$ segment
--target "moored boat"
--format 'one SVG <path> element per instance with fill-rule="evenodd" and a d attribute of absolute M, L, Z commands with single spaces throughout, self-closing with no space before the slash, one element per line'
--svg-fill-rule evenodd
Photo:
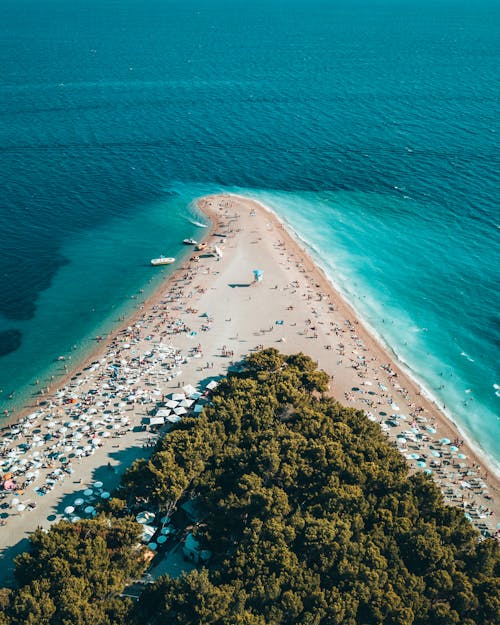
<path fill-rule="evenodd" d="M 183 240 L 183 243 L 187 245 L 197 245 L 197 241 L 191 238 L 187 238 Z"/>
<path fill-rule="evenodd" d="M 172 257 L 165 257 L 161 256 L 158 258 L 153 258 L 151 261 L 151 265 L 165 265 L 172 264 L 176 259 Z"/>

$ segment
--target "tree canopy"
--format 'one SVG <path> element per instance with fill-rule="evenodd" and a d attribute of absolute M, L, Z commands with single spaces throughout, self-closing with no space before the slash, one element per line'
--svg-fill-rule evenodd
<path fill-rule="evenodd" d="M 150 460 L 137 461 L 126 474 L 107 515 L 79 525 L 59 524 L 48 533 L 36 532 L 29 551 L 18 558 L 16 575 L 20 586 L 0 601 L 0 623 L 88 624 L 177 625 L 495 625 L 500 622 L 499 547 L 493 539 L 483 540 L 460 510 L 447 506 L 432 479 L 420 472 L 410 475 L 405 460 L 363 412 L 343 407 L 326 393 L 328 378 L 305 354 L 286 356 L 272 348 L 248 356 L 241 369 L 222 380 L 200 417 L 185 420 L 162 439 Z M 201 546 L 214 554 L 207 566 L 175 579 L 164 576 L 146 588 L 134 606 L 116 596 L 139 565 L 133 557 L 134 525 L 126 510 L 138 499 L 169 515 L 182 503 L 194 498 L 204 517 L 192 530 Z"/>

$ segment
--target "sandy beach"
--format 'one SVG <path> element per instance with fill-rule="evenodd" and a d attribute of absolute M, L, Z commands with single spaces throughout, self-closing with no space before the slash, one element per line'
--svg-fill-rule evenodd
<path fill-rule="evenodd" d="M 4 583 L 10 581 L 12 556 L 24 548 L 28 535 L 38 526 L 47 527 L 55 520 L 93 515 L 96 501 L 107 497 L 132 459 L 149 453 L 156 437 L 168 430 L 172 423 L 202 404 L 207 383 L 225 374 L 230 366 L 252 351 L 271 346 L 288 353 L 304 351 L 330 375 L 330 392 L 344 405 L 361 409 L 382 427 L 390 441 L 400 449 L 412 471 L 424 470 L 434 477 L 449 504 L 461 507 L 478 529 L 495 535 L 499 518 L 499 481 L 467 445 L 447 417 L 428 399 L 356 317 L 354 312 L 275 215 L 253 200 L 233 195 L 218 195 L 199 199 L 199 208 L 212 220 L 212 229 L 200 230 L 208 247 L 193 254 L 116 334 L 102 342 L 86 363 L 61 381 L 57 390 L 42 398 L 38 407 L 1 433 L 0 442 L 2 485 L 0 545 Z M 167 424 L 157 433 L 141 427 L 143 421 L 163 407 Z M 263 272 L 261 280 L 255 281 L 254 269 Z M 209 253 L 216 245 L 219 253 Z"/>

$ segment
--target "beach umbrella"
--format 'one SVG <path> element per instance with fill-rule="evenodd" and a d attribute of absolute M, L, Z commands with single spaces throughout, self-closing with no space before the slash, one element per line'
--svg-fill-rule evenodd
<path fill-rule="evenodd" d="M 84 499 L 82 498 L 78 498 L 74 501 L 74 505 L 77 507 L 83 505 L 84 501 Z"/>
<path fill-rule="evenodd" d="M 93 511 L 94 513 L 95 508 L 92 506 L 87 506 L 86 508 L 85 506 L 84 513 L 87 514 L 92 514 Z"/>
<path fill-rule="evenodd" d="M 432 427 L 428 426 L 427 429 L 429 433 L 434 434 L 436 433 L 436 429 Z"/>
<path fill-rule="evenodd" d="M 182 389 L 187 397 L 190 397 L 196 393 L 196 389 L 191 385 L 189 384 L 185 386 Z"/>
<path fill-rule="evenodd" d="M 188 413 L 186 409 L 182 407 L 179 407 L 174 409 L 174 413 L 178 416 Z"/>
<path fill-rule="evenodd" d="M 154 519 L 155 515 L 154 513 L 148 511 L 144 511 L 138 514 L 137 513 L 136 520 L 137 522 L 142 524 L 146 524 Z"/>
<path fill-rule="evenodd" d="M 20 512 L 24 511 L 26 509 L 26 505 L 22 503 L 21 503 L 17 505 L 17 511 Z"/>
<path fill-rule="evenodd" d="M 160 544 L 162 544 L 166 542 L 167 538 L 165 535 L 160 535 L 157 539 L 157 543 Z"/>
<path fill-rule="evenodd" d="M 89 497 L 93 495 L 94 494 L 92 489 L 89 488 L 83 491 L 85 492 L 83 493 L 85 497 Z"/>
<path fill-rule="evenodd" d="M 100 496 L 101 496 L 102 499 L 109 499 L 110 497 L 110 493 L 108 492 L 102 492 Z"/>
<path fill-rule="evenodd" d="M 451 440 L 447 438 L 444 438 L 440 439 L 441 444 L 445 445 L 449 445 L 451 442 Z"/>
<path fill-rule="evenodd" d="M 82 519 L 78 516 L 75 516 L 71 517 L 71 522 L 75 523 L 76 522 L 80 521 Z"/>
<path fill-rule="evenodd" d="M 64 509 L 64 513 L 68 515 L 72 514 L 74 512 L 75 508 L 72 506 L 68 506 Z"/>
<path fill-rule="evenodd" d="M 94 488 L 99 489 L 103 487 L 103 482 L 101 481 L 95 481 L 93 485 Z"/>
<path fill-rule="evenodd" d="M 19 504 L 20 502 L 19 498 L 14 497 L 11 501 L 11 506 L 14 506 Z"/>
<path fill-rule="evenodd" d="M 157 548 L 157 543 L 153 542 L 149 542 L 147 546 L 150 550 L 155 551 Z"/>
<path fill-rule="evenodd" d="M 263 271 L 258 269 L 255 269 L 253 270 L 254 280 L 257 282 L 261 281 L 263 277 L 264 272 Z"/>
<path fill-rule="evenodd" d="M 417 466 L 422 468 L 426 466 L 426 463 L 423 461 L 419 461 L 418 463 L 417 461 Z"/>
<path fill-rule="evenodd" d="M 186 399 L 186 397 L 184 393 L 173 393 L 171 397 L 172 400 L 178 402 L 182 401 L 182 400 Z"/>
<path fill-rule="evenodd" d="M 418 460 L 420 457 L 420 455 L 416 453 L 411 453 L 410 456 L 411 460 L 412 459 Z"/>
<path fill-rule="evenodd" d="M 440 452 L 436 450 L 432 450 L 431 453 L 434 457 L 439 457 L 437 458 L 441 457 L 441 453 Z"/>
<path fill-rule="evenodd" d="M 450 447 L 450 451 L 455 452 L 456 452 L 460 449 L 459 448 L 453 445 L 451 446 Z"/>
<path fill-rule="evenodd" d="M 431 469 L 427 468 L 424 472 L 429 475 L 430 475 L 434 472 Z"/>
<path fill-rule="evenodd" d="M 466 455 L 462 453 L 458 453 L 460 454 L 457 454 L 457 458 L 462 459 L 466 459 Z"/>
<path fill-rule="evenodd" d="M 174 533 L 175 530 L 170 526 L 166 526 L 161 529 L 161 534 L 166 535 L 168 535 Z"/>

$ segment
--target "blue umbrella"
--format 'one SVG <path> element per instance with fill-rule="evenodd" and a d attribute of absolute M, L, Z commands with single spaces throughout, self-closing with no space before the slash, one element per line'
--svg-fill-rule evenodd
<path fill-rule="evenodd" d="M 434 434 L 436 433 L 436 429 L 432 427 L 428 426 L 427 429 L 430 432 L 428 433 Z"/>
<path fill-rule="evenodd" d="M 427 468 L 424 472 L 429 475 L 430 475 L 434 472 L 432 470 Z"/>
<path fill-rule="evenodd" d="M 437 458 L 441 457 L 441 456 L 440 452 L 436 451 L 437 450 L 432 450 L 431 453 L 434 457 L 439 457 Z"/>
<path fill-rule="evenodd" d="M 462 453 L 458 453 L 460 454 L 457 454 L 457 458 L 462 459 L 466 459 L 466 455 Z"/>
<path fill-rule="evenodd" d="M 420 457 L 420 455 L 415 453 L 411 453 L 410 456 L 413 459 L 418 460 Z"/>
<path fill-rule="evenodd" d="M 450 448 L 450 449 L 452 452 L 456 452 L 458 451 L 458 447 L 452 445 Z"/>
<path fill-rule="evenodd" d="M 426 466 L 426 465 L 425 461 L 419 461 L 418 463 L 417 461 L 417 466 L 422 468 Z"/>
<path fill-rule="evenodd" d="M 447 438 L 442 438 L 440 441 L 441 443 L 445 445 L 449 445 L 451 442 L 451 440 Z"/>
<path fill-rule="evenodd" d="M 264 273 L 262 270 L 254 269 L 253 272 L 255 281 L 259 281 L 262 280 L 263 274 Z"/>

